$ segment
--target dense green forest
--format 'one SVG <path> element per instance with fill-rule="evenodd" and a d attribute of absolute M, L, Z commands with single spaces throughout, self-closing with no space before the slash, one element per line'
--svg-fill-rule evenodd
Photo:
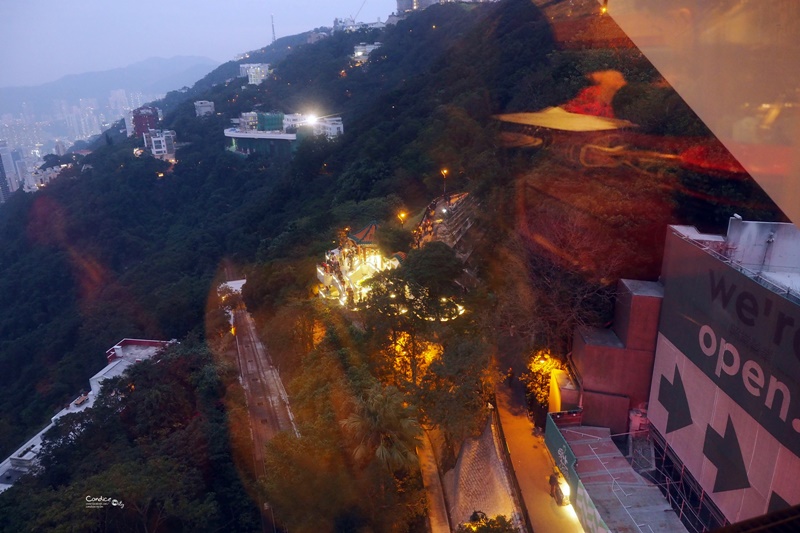
<path fill-rule="evenodd" d="M 227 425 L 226 408 L 230 383 L 236 379 L 236 367 L 215 360 L 203 345 L 191 341 L 169 349 L 157 359 L 134 366 L 124 377 L 117 377 L 104 382 L 104 394 L 89 410 L 63 417 L 49 432 L 41 457 L 42 476 L 24 478 L 0 499 L 0 513 L 3 531 L 185 531 L 214 530 L 251 531 L 258 528 L 260 519 L 243 485 L 234 463 Z M 87 512 L 86 495 L 119 498 L 123 505 Z"/>
<path fill-rule="evenodd" d="M 533 150 L 504 147 L 493 114 L 536 110 L 566 102 L 588 85 L 586 74 L 612 68 L 644 86 L 659 76 L 635 49 L 564 50 L 555 43 L 548 19 L 529 0 L 506 0 L 490 4 L 436 5 L 381 31 L 338 33 L 311 46 L 279 41 L 260 53 L 276 67 L 273 77 L 260 86 L 243 86 L 235 62 L 223 65 L 191 89 L 168 94 L 162 127 L 175 130 L 181 143 L 175 166 L 132 154 L 138 140 L 102 137 L 80 167 L 34 195 L 16 194 L 0 210 L 0 456 L 8 454 L 88 385 L 88 378 L 105 364 L 104 351 L 122 337 L 187 340 L 162 360 L 163 371 L 149 363 L 135 370 L 136 392 L 61 424 L 43 459 L 44 473 L 0 494 L 0 516 L 14 518 L 1 526 L 6 531 L 38 530 L 64 524 L 64 529 L 257 530 L 258 513 L 245 490 L 260 490 L 270 498 L 278 519 L 294 531 L 419 530 L 424 522 L 424 499 L 413 459 L 381 449 L 382 430 L 402 433 L 391 452 L 413 447 L 420 424 L 440 428 L 453 454 L 462 438 L 475 432 L 496 378 L 492 361 L 501 345 L 520 358 L 543 346 L 563 355 L 575 325 L 607 323 L 615 281 L 620 277 L 655 279 L 667 224 L 678 221 L 715 229 L 730 216 L 730 206 L 751 219 L 781 216 L 749 180 L 734 181 L 680 169 L 648 175 L 626 167 L 581 169 L 556 149 Z M 214 288 L 227 271 L 249 278 L 243 296 L 287 382 L 303 437 L 280 436 L 267 448 L 267 463 L 273 475 L 259 485 L 236 469 L 230 443 L 231 369 L 225 358 L 226 322 L 220 318 Z M 332 309 L 313 299 L 314 266 L 345 226 L 355 227 L 373 220 L 384 221 L 384 237 L 409 256 L 402 267 L 375 280 L 369 302 L 357 312 Z M 302 142 L 291 161 L 228 153 L 222 131 L 239 113 L 256 109 L 341 115 L 346 134 L 335 140 L 316 138 Z M 471 192 L 479 201 L 468 266 L 444 245 L 408 250 L 407 229 L 394 222 L 400 208 L 417 214 L 442 190 L 441 168 L 449 169 L 447 190 Z M 99 517 L 71 509 L 69 497 L 119 481 L 130 504 L 124 515 Z M 650 117 L 652 135 L 675 134 L 664 128 L 680 121 L 693 134 L 704 133 L 695 116 L 679 105 L 649 113 L 626 102 L 630 116 Z M 469 312 L 449 323 L 427 320 L 444 299 L 457 299 Z M 365 66 L 352 66 L 348 58 L 356 43 L 382 41 Z M 419 312 L 398 316 L 389 296 L 399 286 Z M 195 118 L 194 99 L 213 100 L 218 115 Z M 466 295 L 455 282 L 466 265 L 477 281 Z M 157 492 L 146 489 L 161 476 L 172 480 Z M 69 423 L 92 428 L 68 439 Z M 98 457 L 94 463 L 79 452 L 89 446 Z M 359 455 L 355 442 L 377 442 Z"/>

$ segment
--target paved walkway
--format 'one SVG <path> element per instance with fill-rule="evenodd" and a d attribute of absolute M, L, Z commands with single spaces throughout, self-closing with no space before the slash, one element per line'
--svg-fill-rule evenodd
<path fill-rule="evenodd" d="M 553 462 L 542 437 L 534 437 L 532 424 L 528 418 L 524 406 L 504 382 L 497 387 L 498 411 L 512 462 L 534 532 L 539 533 L 582 533 L 583 531 L 572 506 L 559 507 L 550 496 L 548 479 L 553 470 Z"/>
<path fill-rule="evenodd" d="M 422 442 L 421 447 L 417 449 L 417 453 L 419 460 L 423 483 L 426 490 L 428 503 L 428 515 L 430 527 L 432 533 L 451 533 L 446 507 L 443 490 L 432 446 L 426 431 L 423 431 Z"/>

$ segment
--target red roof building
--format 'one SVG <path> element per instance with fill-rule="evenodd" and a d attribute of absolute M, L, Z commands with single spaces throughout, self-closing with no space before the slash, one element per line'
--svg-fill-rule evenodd
<path fill-rule="evenodd" d="M 159 120 L 159 113 L 157 108 L 149 106 L 143 106 L 131 112 L 131 119 L 132 131 L 128 131 L 128 135 L 141 136 L 146 133 L 151 129 L 157 129 L 157 125 Z"/>

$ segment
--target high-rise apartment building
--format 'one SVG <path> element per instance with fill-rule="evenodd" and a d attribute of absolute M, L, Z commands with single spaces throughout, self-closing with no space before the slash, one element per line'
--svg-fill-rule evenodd
<path fill-rule="evenodd" d="M 123 88 L 118 90 L 112 90 L 109 95 L 109 104 L 108 106 L 112 113 L 122 116 L 131 109 L 126 92 Z"/>
<path fill-rule="evenodd" d="M 19 181 L 16 169 L 12 155 L 6 140 L 0 140 L 0 174 L 0 202 L 4 202 L 8 198 L 10 194 L 16 191 L 19 187 Z"/>
<path fill-rule="evenodd" d="M 59 140 L 55 141 L 54 149 L 54 153 L 59 156 L 63 156 L 66 152 L 67 150 L 66 146 L 63 141 Z"/>
<path fill-rule="evenodd" d="M 157 108 L 149 106 L 143 106 L 132 111 L 126 123 L 127 132 L 128 136 L 139 136 L 143 135 L 152 129 L 156 129 L 159 119 L 159 113 Z"/>
<path fill-rule="evenodd" d="M 6 176 L 5 167 L 0 160 L 0 203 L 4 203 L 10 195 L 10 192 Z"/>
<path fill-rule="evenodd" d="M 240 77 L 248 77 L 248 84 L 259 85 L 265 80 L 269 73 L 269 64 L 265 63 L 258 63 L 254 64 L 240 64 Z"/>

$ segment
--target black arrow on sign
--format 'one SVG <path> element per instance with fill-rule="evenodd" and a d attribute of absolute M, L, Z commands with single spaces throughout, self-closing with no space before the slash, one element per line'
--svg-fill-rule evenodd
<path fill-rule="evenodd" d="M 785 500 L 775 492 L 773 491 L 769 501 L 767 512 L 770 513 L 783 510 L 783 509 L 787 509 L 792 506 Z"/>
<path fill-rule="evenodd" d="M 674 370 L 673 380 L 671 384 L 664 375 L 661 376 L 658 396 L 658 400 L 665 408 L 668 412 L 668 418 L 666 428 L 666 433 L 670 433 L 677 430 L 692 424 L 691 412 L 683 383 L 677 365 Z"/>
<path fill-rule="evenodd" d="M 703 453 L 717 468 L 717 474 L 713 490 L 714 493 L 747 488 L 751 486 L 750 485 L 740 446 L 732 420 L 728 417 L 724 437 L 720 435 L 708 424 L 706 432 Z"/>

